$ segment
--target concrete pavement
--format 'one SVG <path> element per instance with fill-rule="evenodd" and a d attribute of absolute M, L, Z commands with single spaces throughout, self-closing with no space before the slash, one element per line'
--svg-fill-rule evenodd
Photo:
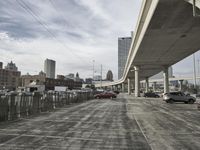
<path fill-rule="evenodd" d="M 88 101 L 81 104 L 75 104 L 58 109 L 53 112 L 43 113 L 38 116 L 31 117 L 17 121 L 0 123 L 0 150 L 20 149 L 57 150 L 63 149 L 78 150 L 111 149 L 115 150 L 122 149 L 139 149 L 143 150 L 150 149 L 158 150 L 173 149 L 200 149 L 200 112 L 196 110 L 196 105 L 182 104 L 166 104 L 160 99 L 150 99 L 138 98 L 136 99 L 122 93 L 117 99 L 105 99 Z"/>

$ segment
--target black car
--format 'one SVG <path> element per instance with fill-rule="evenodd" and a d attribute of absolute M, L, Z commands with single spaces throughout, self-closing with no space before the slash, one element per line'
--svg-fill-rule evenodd
<path fill-rule="evenodd" d="M 114 94 L 119 94 L 120 92 L 116 90 L 112 92 L 116 93 Z"/>
<path fill-rule="evenodd" d="M 157 94 L 153 92 L 146 92 L 148 93 L 144 93 L 144 97 L 149 97 L 157 98 L 161 97 Z"/>

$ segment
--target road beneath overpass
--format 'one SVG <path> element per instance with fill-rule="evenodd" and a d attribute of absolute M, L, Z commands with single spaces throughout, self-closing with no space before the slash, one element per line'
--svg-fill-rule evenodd
<path fill-rule="evenodd" d="M 197 111 L 196 104 L 191 105 L 187 104 L 166 104 L 160 99 L 156 99 L 134 98 L 124 94 L 122 94 L 116 99 L 109 99 L 93 100 L 80 104 L 76 104 L 55 110 L 55 112 L 51 112 L 40 114 L 41 115 L 12 122 L 6 122 L 0 123 L 0 149 L 4 150 L 29 149 L 37 149 L 42 150 L 46 149 L 51 150 L 69 149 L 71 150 L 86 149 L 84 150 L 104 149 L 109 150 L 128 149 L 132 150 L 136 149 L 140 149 L 144 150 L 149 149 L 157 150 L 174 149 L 200 149 L 200 112 Z"/>

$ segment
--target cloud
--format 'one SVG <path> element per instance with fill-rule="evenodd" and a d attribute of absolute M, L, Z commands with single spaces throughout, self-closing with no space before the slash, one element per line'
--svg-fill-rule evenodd
<path fill-rule="evenodd" d="M 43 69 L 43 63 L 46 58 L 48 58 L 56 60 L 57 72 L 59 74 L 78 73 L 84 77 L 92 76 L 92 60 L 95 60 L 95 69 L 99 75 L 100 71 L 100 65 L 103 64 L 103 72 L 105 73 L 110 69 L 114 72 L 115 80 L 117 77 L 117 39 L 121 36 L 130 36 L 130 31 L 134 30 L 141 2 L 141 0 L 123 0 L 125 1 L 117 0 L 114 1 L 100 0 L 43 0 L 45 1 L 37 0 L 33 1 L 29 0 L 9 0 L 5 1 L 0 1 L 0 52 L 1 54 L 0 59 L 5 63 L 9 62 L 12 59 L 23 73 L 29 72 L 33 74 Z"/>

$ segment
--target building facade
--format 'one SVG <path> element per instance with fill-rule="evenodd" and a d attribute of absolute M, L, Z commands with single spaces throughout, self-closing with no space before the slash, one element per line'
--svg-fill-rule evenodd
<path fill-rule="evenodd" d="M 20 77 L 21 73 L 20 70 L 19 72 L 15 64 L 11 61 L 5 68 L 4 70 L 3 68 L 3 64 L 1 61 L 0 66 L 0 89 L 16 90 L 16 89 L 19 85 L 20 81 Z"/>
<path fill-rule="evenodd" d="M 101 81 L 102 78 L 101 75 L 95 75 L 94 77 L 94 81 Z"/>
<path fill-rule="evenodd" d="M 46 77 L 48 78 L 52 78 L 55 79 L 55 75 L 56 63 L 54 60 L 46 59 L 44 63 L 44 72 L 46 73 Z"/>
<path fill-rule="evenodd" d="M 128 55 L 132 40 L 132 37 L 121 37 L 119 38 L 118 39 L 118 79 L 120 79 L 122 77 L 124 70 Z"/>
<path fill-rule="evenodd" d="M 34 82 L 38 85 L 43 85 L 45 86 L 45 90 L 54 90 L 55 88 L 55 86 L 65 86 L 69 88 L 67 89 L 80 89 L 82 86 L 82 82 L 75 81 L 71 79 L 66 79 L 60 78 L 56 79 L 50 78 L 46 78 L 46 76 L 38 75 L 24 75 L 22 76 L 21 77 L 21 86 L 23 87 L 27 87 L 33 82 Z"/>
<path fill-rule="evenodd" d="M 18 69 L 15 64 L 15 62 L 14 64 L 11 60 L 11 62 L 6 65 L 8 66 L 5 66 L 6 71 L 7 70 L 18 71 Z"/>
<path fill-rule="evenodd" d="M 110 69 L 107 73 L 106 78 L 106 80 L 111 81 L 113 81 L 113 74 L 111 70 Z"/>

